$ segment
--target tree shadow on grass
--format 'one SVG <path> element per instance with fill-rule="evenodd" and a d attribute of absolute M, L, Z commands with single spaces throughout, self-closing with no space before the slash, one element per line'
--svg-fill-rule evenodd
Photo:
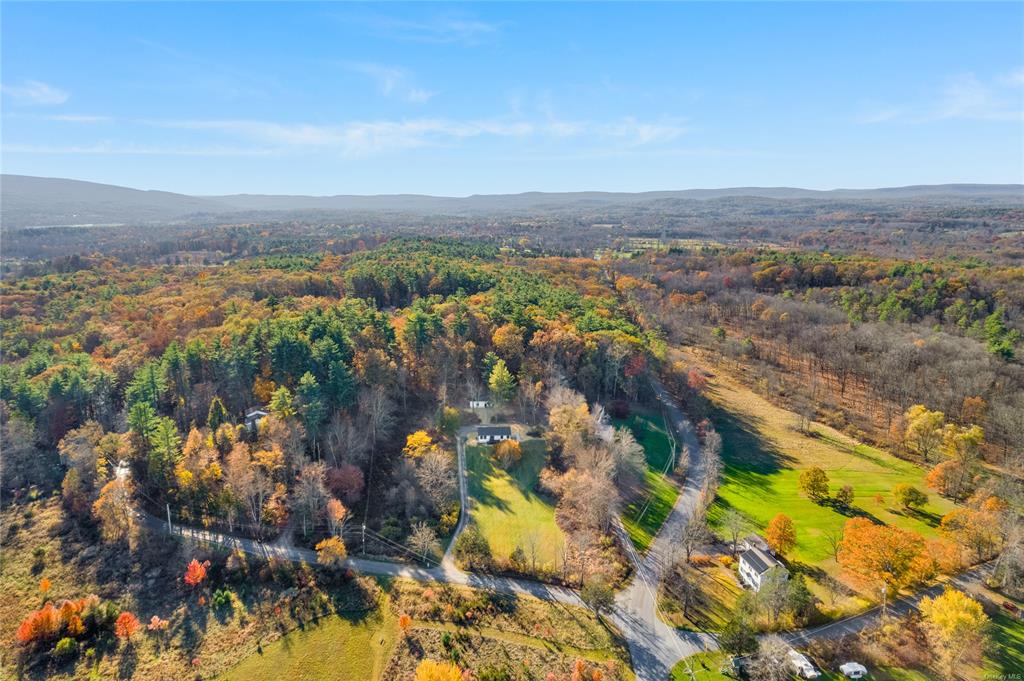
<path fill-rule="evenodd" d="M 138 662 L 138 656 L 135 644 L 128 643 L 121 653 L 118 665 L 118 679 L 129 679 L 134 675 Z"/>
<path fill-rule="evenodd" d="M 725 464 L 725 477 L 727 482 L 734 482 L 740 485 L 764 488 L 768 486 L 767 477 L 785 468 L 791 468 L 796 462 L 795 458 L 786 454 L 771 442 L 761 436 L 758 430 L 760 417 L 750 417 L 725 410 L 718 407 L 712 407 L 710 417 L 723 440 L 722 457 Z"/>

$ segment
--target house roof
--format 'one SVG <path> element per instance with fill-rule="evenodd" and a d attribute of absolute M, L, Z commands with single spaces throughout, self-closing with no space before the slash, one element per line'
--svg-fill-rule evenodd
<path fill-rule="evenodd" d="M 511 436 L 511 430 L 510 426 L 479 426 L 477 429 L 478 436 L 486 437 Z"/>
<path fill-rule="evenodd" d="M 764 574 L 774 567 L 781 566 L 781 563 L 756 546 L 754 546 L 741 554 L 740 560 L 745 562 L 758 574 Z"/>

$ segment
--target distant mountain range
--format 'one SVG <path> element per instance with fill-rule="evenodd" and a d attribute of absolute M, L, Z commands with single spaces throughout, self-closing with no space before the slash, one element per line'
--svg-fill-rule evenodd
<path fill-rule="evenodd" d="M 615 192 L 526 193 L 502 195 L 476 195 L 465 197 L 442 197 L 410 194 L 309 196 L 242 194 L 222 196 L 192 196 L 163 191 L 143 190 L 76 180 L 0 174 L 0 223 L 4 228 L 218 219 L 233 215 L 320 213 L 360 213 L 383 212 L 419 214 L 455 214 L 518 213 L 601 209 L 614 206 L 649 205 L 681 201 L 751 198 L 776 200 L 974 202 L 1024 205 L 1024 184 L 962 184 L 926 185 L 872 189 L 838 189 L 825 191 L 783 187 L 750 187 L 629 193 Z"/>

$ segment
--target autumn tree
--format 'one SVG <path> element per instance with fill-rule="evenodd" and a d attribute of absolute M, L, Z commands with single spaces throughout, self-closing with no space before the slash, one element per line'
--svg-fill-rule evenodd
<path fill-rule="evenodd" d="M 494 458 L 502 468 L 507 469 L 518 463 L 522 456 L 522 449 L 520 443 L 512 439 L 499 441 L 494 448 Z"/>
<path fill-rule="evenodd" d="M 920 562 L 924 547 L 924 540 L 917 534 L 894 526 L 878 525 L 865 518 L 852 518 L 845 523 L 843 537 L 839 544 L 838 563 L 855 577 L 866 583 L 879 588 L 884 584 L 892 594 L 917 580 L 920 575 Z"/>
<path fill-rule="evenodd" d="M 347 556 L 346 548 L 342 540 L 336 536 L 332 536 L 324 539 L 317 544 L 315 548 L 317 555 L 317 561 L 319 564 L 332 569 L 337 569 L 342 567 Z"/>
<path fill-rule="evenodd" d="M 122 541 L 128 537 L 133 525 L 134 513 L 132 509 L 130 485 L 127 480 L 115 479 L 103 486 L 96 501 L 93 505 L 93 514 L 99 523 L 102 535 L 106 541 L 113 542 Z"/>
<path fill-rule="evenodd" d="M 850 485 L 844 485 L 835 493 L 835 499 L 837 503 L 847 508 L 852 507 L 854 500 L 854 488 Z"/>
<path fill-rule="evenodd" d="M 987 639 L 990 622 L 979 602 L 957 590 L 947 587 L 942 594 L 933 598 L 928 597 L 922 598 L 919 608 L 923 616 L 928 637 L 934 651 L 942 663 L 945 674 L 951 679 L 956 678 L 960 663 L 967 655 L 984 650 Z"/>
<path fill-rule="evenodd" d="M 918 404 L 909 408 L 904 416 L 905 425 L 904 440 L 908 447 L 920 456 L 925 462 L 929 461 L 932 453 L 938 449 L 943 440 L 943 429 L 945 425 L 945 415 L 941 412 L 928 410 L 924 405 Z"/>
<path fill-rule="evenodd" d="M 418 665 L 415 672 L 415 681 L 463 681 L 462 671 L 456 664 L 445 662 L 439 662 L 428 659 L 423 659 Z"/>
<path fill-rule="evenodd" d="M 343 527 L 348 515 L 348 511 L 342 502 L 332 497 L 326 504 L 326 517 L 330 534 L 336 536 L 340 536 Z"/>
<path fill-rule="evenodd" d="M 998 515 L 989 510 L 966 507 L 954 509 L 941 518 L 939 528 L 941 532 L 959 546 L 966 548 L 971 551 L 975 558 L 979 560 L 990 558 L 997 551 L 1000 539 Z"/>
<path fill-rule="evenodd" d="M 796 535 L 794 523 L 789 517 L 781 513 L 773 517 L 766 528 L 765 537 L 769 547 L 777 554 L 784 556 L 796 546 Z"/>
<path fill-rule="evenodd" d="M 435 450 L 437 446 L 430 435 L 425 430 L 419 430 L 407 436 L 406 443 L 402 453 L 407 457 L 414 459 L 421 457 L 428 452 Z"/>
<path fill-rule="evenodd" d="M 800 474 L 798 484 L 801 491 L 814 501 L 819 503 L 828 497 L 829 493 L 829 480 L 827 475 L 824 470 L 819 467 L 813 467 L 804 471 Z"/>
<path fill-rule="evenodd" d="M 182 580 L 190 587 L 194 588 L 200 585 L 206 578 L 209 565 L 209 561 L 205 561 L 201 563 L 194 557 L 187 566 Z"/>
<path fill-rule="evenodd" d="M 114 629 L 115 635 L 119 638 L 124 640 L 129 643 L 131 642 L 131 637 L 137 632 L 140 627 L 140 623 L 137 617 L 132 613 L 125 611 L 118 616 L 115 622 Z"/>

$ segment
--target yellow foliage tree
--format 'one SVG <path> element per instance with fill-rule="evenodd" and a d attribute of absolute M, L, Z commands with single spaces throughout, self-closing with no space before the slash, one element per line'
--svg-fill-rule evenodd
<path fill-rule="evenodd" d="M 452 663 L 438 662 L 433 660 L 425 659 L 419 663 L 416 670 L 415 677 L 415 681 L 462 681 L 462 672 L 460 668 Z"/>
<path fill-rule="evenodd" d="M 317 552 L 317 562 L 322 565 L 333 568 L 340 568 L 347 556 L 347 552 L 344 543 L 337 537 L 328 537 L 317 544 L 315 548 Z"/>
<path fill-rule="evenodd" d="M 411 458 L 420 458 L 425 454 L 436 449 L 436 445 L 428 433 L 422 429 L 407 436 L 406 446 L 402 450 L 404 455 Z"/>
<path fill-rule="evenodd" d="M 980 603 L 963 593 L 948 587 L 942 594 L 934 598 L 923 598 L 920 604 L 920 611 L 924 617 L 929 639 L 949 678 L 954 678 L 960 663 L 968 653 L 982 650 L 986 641 L 989 619 L 985 614 Z"/>

